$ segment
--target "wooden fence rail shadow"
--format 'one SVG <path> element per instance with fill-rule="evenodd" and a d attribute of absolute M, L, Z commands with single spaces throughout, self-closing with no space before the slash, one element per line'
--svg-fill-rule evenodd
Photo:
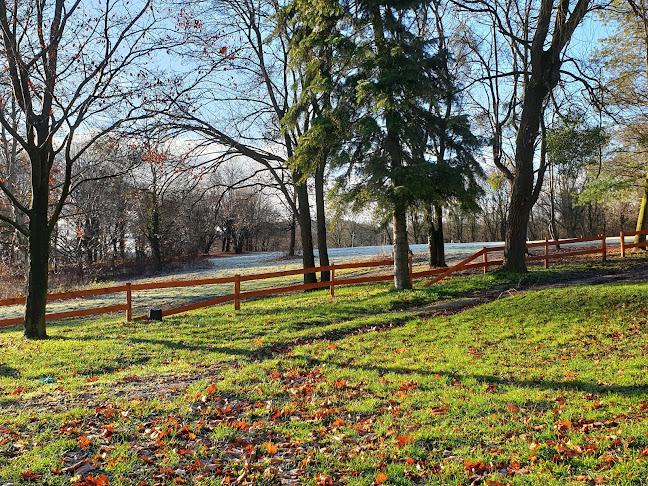
<path fill-rule="evenodd" d="M 46 314 L 46 319 L 51 320 L 125 311 L 127 321 L 138 321 L 148 319 L 147 315 L 132 317 L 132 293 L 136 291 L 188 287 L 219 284 L 233 284 L 233 293 L 226 295 L 165 310 L 161 314 L 167 316 L 233 301 L 236 310 L 240 309 L 241 300 L 284 293 L 324 288 L 328 288 L 331 296 L 335 295 L 335 287 L 391 280 L 394 275 L 388 274 L 340 278 L 336 276 L 336 271 L 351 269 L 383 267 L 394 265 L 391 258 L 371 261 L 354 262 L 307 268 L 255 274 L 203 279 L 183 280 L 174 280 L 146 283 L 129 283 L 109 287 L 48 294 L 48 301 L 74 299 L 119 293 L 125 293 L 125 302 L 121 304 Z M 603 261 L 607 258 L 606 235 L 600 235 L 592 238 L 576 238 L 551 241 L 547 240 L 527 243 L 527 249 L 543 247 L 543 254 L 526 256 L 527 261 L 544 261 L 544 267 L 548 268 L 550 259 L 595 254 L 601 254 Z M 409 270 L 411 279 L 422 278 L 433 276 L 424 286 L 429 286 L 454 273 L 470 269 L 482 268 L 485 274 L 489 267 L 503 265 L 503 259 L 489 259 L 489 253 L 503 252 L 504 246 L 483 247 L 483 248 L 451 267 L 417 271 L 413 271 L 411 254 L 409 260 Z M 318 272 L 330 272 L 330 281 L 317 282 L 306 284 L 297 284 L 252 291 L 241 291 L 241 283 Z M 627 248 L 648 247 L 648 243 L 642 242 L 629 244 L 625 242 L 625 238 L 637 235 L 648 235 L 648 230 L 631 232 L 622 232 L 620 236 L 621 256 L 625 257 Z M 549 248 L 583 243 L 596 243 L 600 243 L 600 247 L 556 253 L 551 253 Z M 25 304 L 25 297 L 14 297 L 0 300 L 0 307 Z M 25 323 L 23 317 L 0 319 L 0 327 Z M 483 261 L 473 262 L 481 256 Z"/>

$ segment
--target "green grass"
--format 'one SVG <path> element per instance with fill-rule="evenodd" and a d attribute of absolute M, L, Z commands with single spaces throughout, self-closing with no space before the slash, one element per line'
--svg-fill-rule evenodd
<path fill-rule="evenodd" d="M 169 318 L 162 323 L 127 323 L 119 319 L 63 321 L 49 327 L 49 341 L 26 342 L 15 329 L 0 332 L 0 484 L 102 484 L 104 477 L 111 485 L 197 484 L 291 484 L 405 485 L 420 484 L 548 485 L 585 484 L 644 485 L 648 472 L 648 305 L 645 300 L 648 284 L 625 284 L 573 287 L 520 293 L 452 315 L 427 316 L 412 308 L 445 299 L 464 296 L 499 286 L 515 286 L 518 277 L 495 273 L 448 281 L 445 285 L 395 294 L 385 285 L 336 289 L 336 298 L 317 292 L 245 303 L 241 311 L 225 306 Z M 561 269 L 531 271 L 525 283 L 540 283 L 556 279 Z"/>

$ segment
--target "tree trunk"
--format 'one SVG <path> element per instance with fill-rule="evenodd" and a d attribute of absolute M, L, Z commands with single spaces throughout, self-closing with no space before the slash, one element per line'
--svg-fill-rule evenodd
<path fill-rule="evenodd" d="M 636 227 L 636 231 L 642 231 L 648 229 L 648 172 L 644 180 L 642 198 L 640 208 L 638 215 Z M 641 243 L 646 241 L 646 235 L 644 234 L 642 235 L 635 235 L 634 240 L 635 243 Z M 646 249 L 646 247 L 641 247 L 641 249 Z"/>
<path fill-rule="evenodd" d="M 510 271 L 517 272 L 526 272 L 526 238 L 530 212 L 530 208 L 524 202 L 524 197 L 521 203 L 519 193 L 516 199 L 511 198 L 511 205 L 506 229 L 505 248 L 505 263 L 504 268 Z"/>
<path fill-rule="evenodd" d="M 556 220 L 555 201 L 555 196 L 554 175 L 553 166 L 549 167 L 550 187 L 550 227 L 549 225 L 551 239 L 556 240 L 560 238 Z M 556 249 L 560 248 L 557 244 Z"/>
<path fill-rule="evenodd" d="M 290 234 L 290 241 L 289 245 L 288 256 L 292 257 L 295 255 L 296 239 L 296 233 L 297 219 L 294 213 L 291 215 Z"/>
<path fill-rule="evenodd" d="M 48 286 L 48 266 L 50 243 L 50 233 L 48 227 L 48 185 L 42 187 L 34 187 L 33 198 L 29 223 L 30 236 L 28 241 L 29 249 L 29 271 L 27 295 L 25 309 L 25 337 L 31 339 L 47 339 L 45 318 Z"/>
<path fill-rule="evenodd" d="M 640 16 L 642 21 L 644 37 L 644 66 L 646 75 L 648 76 L 648 19 L 645 2 L 640 2 L 637 4 L 633 4 L 636 14 Z M 644 180 L 644 181 L 642 198 L 636 226 L 636 231 L 640 231 L 648 229 L 648 210 L 646 206 L 648 205 L 648 172 Z M 646 235 L 635 235 L 634 243 L 646 242 Z M 644 246 L 640 249 L 646 250 L 648 248 Z"/>
<path fill-rule="evenodd" d="M 315 266 L 310 210 L 308 198 L 308 190 L 307 185 L 305 182 L 295 186 L 299 207 L 299 221 L 302 249 L 302 254 L 303 268 L 311 268 Z M 317 277 L 315 273 L 304 274 L 304 284 L 317 282 Z"/>
<path fill-rule="evenodd" d="M 296 236 L 297 216 L 293 210 L 291 215 L 290 236 L 290 244 L 288 252 L 288 256 L 294 256 L 295 254 L 296 240 Z M 297 201 L 297 194 L 296 190 L 293 194 L 293 201 L 296 207 Z"/>
<path fill-rule="evenodd" d="M 534 167 L 535 143 L 539 134 L 541 117 L 543 116 L 543 103 L 549 89 L 537 80 L 535 86 L 529 85 L 525 92 L 522 114 L 516 137 L 515 166 L 515 175 L 511 190 L 509 212 L 506 231 L 504 259 L 504 269 L 515 272 L 526 272 L 526 249 L 527 231 L 530 213 L 538 194 L 534 190 Z M 542 174 L 538 173 L 538 180 L 541 180 Z"/>
<path fill-rule="evenodd" d="M 443 267 L 447 266 L 445 260 L 444 245 L 443 224 L 442 207 L 435 204 L 433 208 L 426 208 L 426 218 L 428 226 L 428 239 L 429 261 L 430 267 Z"/>
<path fill-rule="evenodd" d="M 403 205 L 395 205 L 393 216 L 394 230 L 394 285 L 397 290 L 411 289 L 412 287 L 409 275 L 409 247 L 407 233 L 407 223 L 406 210 Z"/>
<path fill-rule="evenodd" d="M 319 258 L 319 266 L 329 266 L 329 261 L 327 239 L 327 233 L 325 213 L 324 182 L 324 176 L 325 166 L 322 164 L 316 169 L 314 178 L 315 182 L 316 207 L 317 219 L 317 243 Z M 330 271 L 321 271 L 321 281 L 330 281 Z"/>

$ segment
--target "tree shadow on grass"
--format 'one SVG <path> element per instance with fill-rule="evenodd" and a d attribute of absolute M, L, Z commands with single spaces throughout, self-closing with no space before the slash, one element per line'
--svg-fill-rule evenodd
<path fill-rule="evenodd" d="M 17 369 L 7 365 L 0 363 L 0 377 L 8 377 L 12 378 L 17 377 L 21 374 L 19 372 Z"/>
<path fill-rule="evenodd" d="M 299 357 L 305 360 L 310 367 L 317 367 L 325 365 L 328 367 L 335 366 L 345 369 L 350 369 L 387 374 L 407 375 L 413 378 L 421 375 L 445 377 L 450 378 L 454 383 L 459 384 L 466 380 L 474 380 L 480 383 L 505 387 L 516 387 L 543 390 L 584 392 L 598 395 L 617 394 L 644 397 L 648 397 L 648 385 L 606 385 L 580 380 L 572 380 L 562 381 L 541 379 L 525 380 L 509 380 L 490 375 L 476 374 L 466 374 L 431 370 L 427 371 L 397 366 L 365 365 L 350 364 L 346 362 L 342 363 L 331 360 L 326 360 L 310 357 Z M 418 389 L 425 391 L 432 391 L 432 388 L 427 387 L 423 384 L 419 384 Z"/>
<path fill-rule="evenodd" d="M 317 340 L 338 341 L 353 335 L 368 332 L 377 332 L 383 330 L 391 330 L 397 327 L 402 327 L 413 318 L 407 315 L 402 316 L 384 315 L 383 319 L 377 319 L 374 315 L 367 320 L 362 320 L 339 323 L 335 321 L 304 322 L 300 329 L 305 330 L 316 329 L 311 333 L 306 333 L 302 336 L 285 339 L 279 339 L 270 343 L 251 348 L 208 344 L 193 344 L 187 343 L 180 334 L 177 340 L 169 339 L 129 336 L 125 337 L 129 343 L 164 347 L 171 350 L 182 351 L 229 354 L 235 357 L 243 357 L 253 360 L 262 360 L 286 353 L 296 346 L 309 344 Z M 122 342 L 122 339 L 114 337 L 84 336 L 70 336 L 58 335 L 52 337 L 55 339 L 75 341 L 109 341 Z M 241 340 L 249 344 L 249 339 L 256 337 L 274 336 L 276 331 L 269 325 L 264 334 L 253 334 Z M 230 343 L 234 345 L 237 340 L 233 339 Z M 209 335 L 206 335 L 205 340 L 209 339 Z"/>

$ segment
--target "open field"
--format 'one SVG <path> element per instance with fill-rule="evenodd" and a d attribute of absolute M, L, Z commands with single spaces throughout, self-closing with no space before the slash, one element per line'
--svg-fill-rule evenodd
<path fill-rule="evenodd" d="M 302 268 L 300 258 L 288 258 L 277 252 L 237 255 L 222 255 L 217 258 L 209 258 L 198 264 L 175 266 L 155 275 L 144 275 L 128 280 L 135 285 L 201 279 L 232 278 L 237 274 L 245 275 L 271 273 Z M 132 298 L 133 316 L 147 315 L 150 307 L 168 309 L 233 294 L 235 284 L 230 283 L 177 288 L 172 287 L 134 291 Z M 48 303 L 48 313 L 72 312 L 125 304 L 126 292 L 122 292 L 52 301 Z M 338 264 L 383 260 L 388 257 L 387 247 L 353 247 L 331 249 L 331 262 Z M 293 275 L 243 282 L 241 291 L 246 292 L 261 291 L 279 287 L 299 285 L 303 280 L 301 275 Z M 446 258 L 450 266 L 485 246 L 499 246 L 498 242 L 446 244 Z M 336 269 L 337 278 L 361 277 L 369 275 L 391 275 L 393 271 L 391 265 L 372 268 Z M 427 245 L 413 245 L 413 272 L 429 270 L 425 251 Z M 56 288 L 55 292 L 62 292 L 86 289 L 96 289 L 124 285 L 124 280 L 95 282 L 89 285 Z M 21 318 L 24 311 L 23 305 L 0 306 L 0 320 Z M 554 254 L 586 248 L 582 243 L 561 245 L 562 251 L 554 250 Z M 619 257 L 619 251 L 614 246 L 618 238 L 608 237 L 608 253 Z M 490 261 L 502 257 L 502 252 L 490 252 Z M 5 297 L 17 297 L 21 292 L 15 289 Z M 544 249 L 536 247 L 531 250 L 538 257 Z M 536 260 L 535 265 L 541 264 Z"/>
<path fill-rule="evenodd" d="M 168 318 L 162 323 L 126 323 L 121 318 L 66 321 L 49 326 L 50 341 L 24 342 L 18 330 L 0 330 L 0 484 L 98 485 L 214 484 L 397 485 L 425 484 L 544 485 L 585 484 L 645 485 L 648 472 L 648 324 L 647 283 L 621 283 L 521 291 L 524 286 L 539 287 L 575 275 L 622 274 L 628 265 L 645 265 L 645 258 L 532 271 L 524 280 L 497 273 L 452 280 L 430 288 L 395 294 L 385 285 L 341 288 L 333 300 L 323 291 L 246 303 L 240 312 L 224 306 Z M 436 301 L 488 294 L 493 301 L 457 312 L 428 307 Z"/>

